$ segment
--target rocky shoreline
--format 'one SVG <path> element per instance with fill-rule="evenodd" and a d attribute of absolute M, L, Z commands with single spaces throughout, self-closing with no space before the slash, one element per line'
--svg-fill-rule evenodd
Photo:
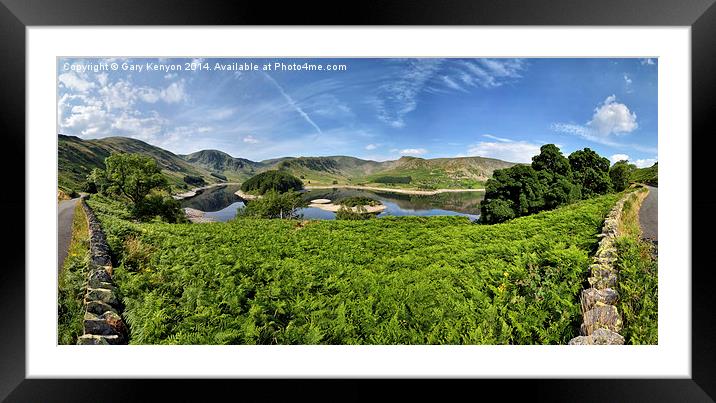
<path fill-rule="evenodd" d="M 202 223 L 217 222 L 213 219 L 205 216 L 205 212 L 197 209 L 187 207 L 183 209 L 187 219 L 193 223 Z"/>

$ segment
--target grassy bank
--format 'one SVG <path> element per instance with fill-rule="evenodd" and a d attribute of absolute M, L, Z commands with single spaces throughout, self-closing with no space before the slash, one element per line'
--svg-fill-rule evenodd
<path fill-rule="evenodd" d="M 133 344 L 561 344 L 573 337 L 573 329 L 580 316 L 579 294 L 603 219 L 620 195 L 608 195 L 498 225 L 476 225 L 461 217 L 399 217 L 360 221 L 336 221 L 238 220 L 228 223 L 194 224 L 136 224 L 127 220 L 122 204 L 95 196 L 90 202 L 106 230 L 109 243 L 121 264 L 115 270 L 115 280 L 124 294 L 125 315 L 131 327 Z"/>
<path fill-rule="evenodd" d="M 622 314 L 624 326 L 622 334 L 625 338 L 626 344 L 658 344 L 658 263 L 654 255 L 654 245 L 640 239 L 641 233 L 638 213 L 641 203 L 647 194 L 646 189 L 642 189 L 631 198 L 625 201 L 620 229 L 623 236 L 617 239 L 617 268 L 619 272 L 618 290 L 620 297 L 618 308 Z"/>
<path fill-rule="evenodd" d="M 72 238 L 67 255 L 58 279 L 58 344 L 76 344 L 78 338 L 83 332 L 83 323 L 84 309 L 83 300 L 86 289 L 86 281 L 88 272 L 89 256 L 89 237 L 87 219 L 81 204 L 77 202 L 72 225 Z"/>

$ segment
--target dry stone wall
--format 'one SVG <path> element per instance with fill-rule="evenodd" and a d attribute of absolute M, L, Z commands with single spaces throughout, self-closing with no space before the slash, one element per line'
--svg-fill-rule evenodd
<path fill-rule="evenodd" d="M 622 327 L 622 318 L 616 306 L 619 296 L 617 289 L 618 274 L 615 265 L 617 254 L 615 241 L 619 234 L 618 228 L 621 218 L 624 202 L 635 193 L 630 193 L 618 201 L 606 217 L 601 234 L 597 235 L 601 238 L 597 251 L 589 268 L 590 273 L 588 280 L 591 287 L 582 291 L 581 298 L 582 317 L 583 321 L 580 327 L 580 336 L 574 338 L 569 341 L 568 345 L 624 345 L 624 337 L 619 334 Z"/>
<path fill-rule="evenodd" d="M 81 201 L 84 210 L 87 217 L 90 237 L 90 253 L 89 272 L 84 300 L 85 310 L 83 324 L 85 333 L 79 337 L 77 344 L 84 345 L 128 344 L 128 330 L 121 316 L 121 311 L 123 307 L 117 288 L 112 279 L 112 265 L 109 247 L 99 221 L 92 210 L 86 203 L 84 196 Z"/>

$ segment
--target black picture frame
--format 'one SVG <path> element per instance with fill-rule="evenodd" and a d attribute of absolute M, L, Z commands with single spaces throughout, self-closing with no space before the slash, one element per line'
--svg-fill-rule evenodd
<path fill-rule="evenodd" d="M 711 309 L 716 303 L 712 267 L 706 254 L 710 247 L 716 200 L 708 195 L 710 154 L 714 140 L 709 125 L 716 115 L 716 97 L 712 93 L 716 87 L 716 7 L 713 0 L 531 0 L 479 0 L 364 2 L 295 2 L 285 3 L 236 1 L 232 2 L 172 0 L 112 1 L 0 0 L 0 126 L 3 142 L 2 173 L 25 171 L 25 112 L 26 26 L 203 25 L 399 25 L 662 26 L 691 26 L 692 134 L 692 194 L 683 200 L 691 200 L 692 224 L 692 251 L 681 251 L 691 257 L 692 267 L 683 267 L 683 271 L 692 270 L 692 341 L 691 352 L 692 374 L 690 379 L 544 379 L 444 381 L 439 385 L 427 380 L 377 380 L 364 385 L 365 380 L 200 380 L 168 379 L 143 380 L 81 379 L 26 379 L 25 348 L 25 247 L 33 239 L 26 239 L 25 221 L 27 214 L 25 192 L 30 183 L 6 185 L 9 192 L 1 201 L 6 234 L 3 244 L 3 264 L 0 270 L 0 399 L 22 402 L 77 401 L 132 401 L 136 400 L 209 401 L 227 394 L 231 400 L 243 400 L 248 396 L 272 400 L 303 395 L 322 400 L 365 400 L 375 398 L 401 398 L 435 392 L 444 400 L 468 397 L 489 398 L 485 390 L 494 391 L 509 398 L 520 397 L 549 401 L 713 401 L 716 397 L 716 316 Z"/>

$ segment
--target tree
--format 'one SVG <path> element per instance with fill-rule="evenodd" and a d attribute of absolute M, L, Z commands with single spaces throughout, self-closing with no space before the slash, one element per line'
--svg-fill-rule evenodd
<path fill-rule="evenodd" d="M 98 168 L 94 168 L 88 176 L 87 175 L 85 190 L 89 193 L 106 193 L 107 188 L 109 184 L 107 178 L 106 171 L 102 169 Z"/>
<path fill-rule="evenodd" d="M 632 174 L 636 169 L 636 165 L 630 164 L 626 160 L 622 160 L 617 162 L 610 168 L 609 173 L 610 178 L 613 187 L 615 191 L 622 191 L 628 187 Z"/>
<path fill-rule="evenodd" d="M 259 194 L 264 194 L 271 189 L 281 193 L 293 190 L 297 191 L 303 189 L 303 182 L 298 178 L 285 171 L 273 170 L 269 170 L 254 176 L 244 182 L 241 186 L 241 190 L 245 192 L 253 191 Z"/>
<path fill-rule="evenodd" d="M 539 155 L 533 157 L 531 167 L 537 171 L 545 171 L 551 173 L 549 174 L 565 177 L 571 177 L 571 168 L 569 160 L 565 157 L 557 146 L 553 144 L 546 144 L 541 147 Z"/>
<path fill-rule="evenodd" d="M 130 199 L 135 206 L 141 204 L 145 197 L 153 190 L 169 189 L 167 180 L 161 172 L 156 162 L 153 158 L 139 154 L 121 153 L 114 153 L 105 159 L 105 177 L 107 181 L 106 192 L 122 195 Z"/>
<path fill-rule="evenodd" d="M 586 198 L 592 197 L 596 195 L 605 194 L 611 191 L 612 187 L 609 171 L 610 164 L 608 159 L 600 156 L 595 152 L 588 148 L 576 151 L 568 156 L 573 175 L 573 181 L 581 187 L 582 196 Z"/>
<path fill-rule="evenodd" d="M 531 166 L 523 165 L 518 165 L 505 169 L 495 170 L 492 178 L 487 180 L 485 197 L 481 207 L 481 221 L 488 223 L 500 222 L 510 218 L 535 213 L 544 209 L 545 203 L 544 195 L 546 188 L 538 173 Z M 504 203 L 492 202 L 501 199 Z M 512 210 L 511 214 L 507 213 L 508 208 Z"/>
<path fill-rule="evenodd" d="M 299 193 L 292 190 L 282 193 L 275 190 L 269 190 L 260 198 L 247 202 L 246 206 L 238 211 L 237 217 L 242 218 L 270 218 L 291 219 L 300 218 L 299 209 L 307 205 Z"/>
<path fill-rule="evenodd" d="M 491 224 L 503 222 L 510 219 L 515 218 L 515 211 L 513 207 L 513 202 L 501 199 L 493 199 L 481 204 L 481 211 L 480 222 Z"/>

